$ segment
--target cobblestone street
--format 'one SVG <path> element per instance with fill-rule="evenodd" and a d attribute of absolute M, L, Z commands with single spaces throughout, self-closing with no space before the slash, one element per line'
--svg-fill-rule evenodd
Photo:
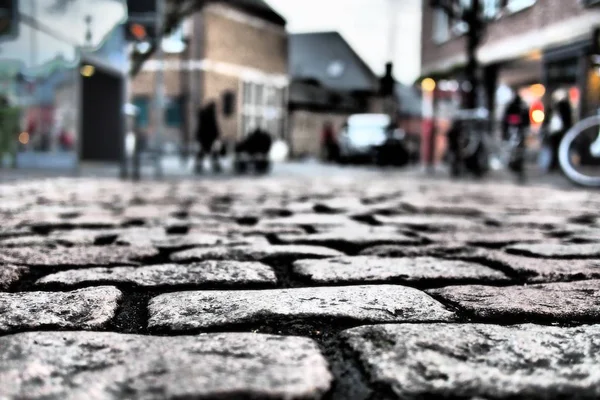
<path fill-rule="evenodd" d="M 557 189 L 551 186 L 519 186 L 506 182 L 457 182 L 391 173 L 366 172 L 355 175 L 275 177 L 216 180 L 189 180 L 132 183 L 109 179 L 71 178 L 6 182 L 0 189 L 0 399 L 189 399 L 196 398 L 343 399 L 422 399 L 435 397 L 486 399 L 540 398 L 600 398 L 600 199 L 599 192 Z"/>

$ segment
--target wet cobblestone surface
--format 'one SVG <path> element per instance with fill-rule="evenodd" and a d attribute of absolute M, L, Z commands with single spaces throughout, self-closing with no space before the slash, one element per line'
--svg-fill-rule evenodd
<path fill-rule="evenodd" d="M 469 398 L 475 399 L 554 398 L 596 398 L 600 397 L 600 196 L 595 192 L 484 182 L 428 181 L 375 174 L 357 176 L 127 183 L 106 179 L 58 179 L 35 182 L 13 182 L 0 185 L 0 399 L 161 399 L 165 398 L 380 399 Z"/>

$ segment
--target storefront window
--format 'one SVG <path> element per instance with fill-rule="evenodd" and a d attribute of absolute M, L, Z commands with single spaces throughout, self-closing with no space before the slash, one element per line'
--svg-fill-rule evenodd
<path fill-rule="evenodd" d="M 96 79 L 101 73 L 94 61 L 83 60 L 99 58 L 105 66 L 118 70 L 124 51 L 122 37 L 114 34 L 127 15 L 126 0 L 98 0 L 82 6 L 82 1 L 30 0 L 19 0 L 18 5 L 18 15 L 16 34 L 11 37 L 4 37 L 0 44 L 0 98 L 5 99 L 0 111 L 10 110 L 11 118 L 2 118 L 2 143 L 11 143 L 0 146 L 0 161 L 8 159 L 18 167 L 73 167 L 77 164 L 81 150 L 84 108 L 83 79 Z M 92 104 L 99 95 L 93 93 L 94 98 L 86 103 Z M 115 115 L 112 121 L 119 121 L 121 116 Z M 120 94 L 117 84 L 114 93 Z"/>

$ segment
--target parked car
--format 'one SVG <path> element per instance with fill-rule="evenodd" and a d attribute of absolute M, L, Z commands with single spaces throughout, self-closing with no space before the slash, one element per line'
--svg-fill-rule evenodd
<path fill-rule="evenodd" d="M 341 131 L 338 137 L 339 151 L 339 158 L 341 162 L 359 161 L 375 161 L 378 146 L 384 144 L 387 138 L 387 131 L 391 122 L 391 118 L 385 114 L 356 114 L 350 116 Z"/>

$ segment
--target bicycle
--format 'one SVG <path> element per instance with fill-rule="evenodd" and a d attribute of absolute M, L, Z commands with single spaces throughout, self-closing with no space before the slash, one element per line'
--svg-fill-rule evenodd
<path fill-rule="evenodd" d="M 569 180 L 581 186 L 588 187 L 600 187 L 600 109 L 598 114 L 593 116 L 588 117 L 580 121 L 567 131 L 560 143 L 559 150 L 559 163 L 561 168 Z M 591 159 L 591 167 L 586 169 L 583 154 L 577 154 L 577 149 L 572 148 L 574 144 L 581 150 L 588 151 Z"/>

